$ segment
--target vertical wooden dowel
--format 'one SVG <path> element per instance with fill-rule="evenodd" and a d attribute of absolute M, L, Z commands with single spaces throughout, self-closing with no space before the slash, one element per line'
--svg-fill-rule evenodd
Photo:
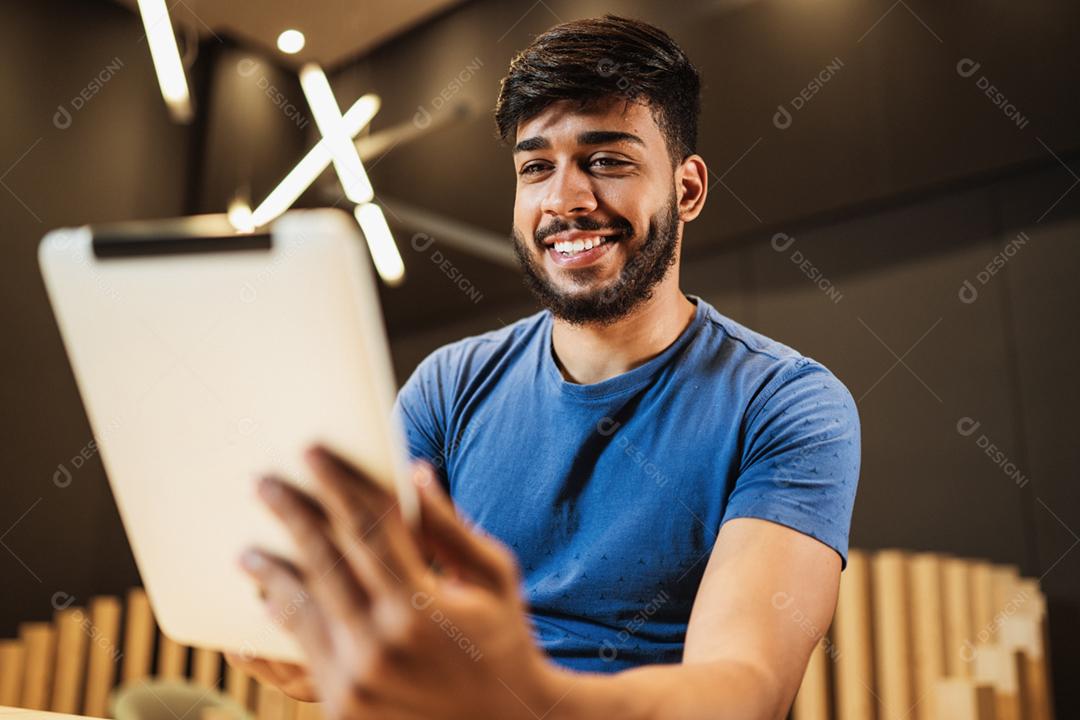
<path fill-rule="evenodd" d="M 227 694 L 241 706 L 247 709 L 251 709 L 252 705 L 250 697 L 251 677 L 246 673 L 228 664 L 226 671 L 226 682 Z"/>
<path fill-rule="evenodd" d="M 972 669 L 971 665 L 973 641 L 971 575 L 968 561 L 958 558 L 946 558 L 943 563 L 943 575 L 945 626 L 946 673 L 949 677 L 972 678 Z"/>
<path fill-rule="evenodd" d="M 998 644 L 980 644 L 976 649 L 974 664 L 974 678 L 977 683 L 990 685 L 995 689 L 996 720 L 1022 720 L 1021 707 L 1020 682 L 1023 671 L 1023 654 Z"/>
<path fill-rule="evenodd" d="M 281 710 L 281 720 L 296 720 L 299 710 L 299 701 L 284 695 Z"/>
<path fill-rule="evenodd" d="M 1014 615 L 1003 618 L 1000 628 L 1001 645 L 1022 653 L 1021 684 L 1023 688 L 1025 720 L 1050 720 L 1051 713 L 1048 681 L 1046 677 L 1045 654 L 1043 644 L 1042 619 L 1032 614 L 1019 612 Z"/>
<path fill-rule="evenodd" d="M 156 677 L 167 680 L 180 680 L 185 679 L 187 660 L 187 647 L 173 640 L 161 632 L 159 636 L 159 645 L 157 662 Z"/>
<path fill-rule="evenodd" d="M 1031 658 L 1033 676 L 1032 685 L 1039 720 L 1054 720 L 1049 645 L 1049 633 L 1046 598 L 1042 592 L 1038 580 L 1034 578 L 1019 578 L 1018 585 L 1023 602 L 1018 613 L 1032 618 L 1039 652 Z"/>
<path fill-rule="evenodd" d="M 80 607 L 71 607 L 59 610 L 55 613 L 54 622 L 57 632 L 55 669 L 50 706 L 53 711 L 66 714 L 75 714 L 80 708 L 86 662 L 86 654 L 88 634 L 84 626 L 89 623 L 85 610 Z"/>
<path fill-rule="evenodd" d="M 847 565 L 841 577 L 837 609 L 833 630 L 837 653 L 835 667 L 836 674 L 835 687 L 838 720 L 874 720 L 876 713 L 875 691 L 876 683 L 873 670 L 870 565 L 868 556 L 860 550 L 850 550 Z"/>
<path fill-rule="evenodd" d="M 221 656 L 219 652 L 204 648 L 194 648 L 193 653 L 193 662 L 192 679 L 195 683 L 207 688 L 218 688 L 221 675 Z"/>
<path fill-rule="evenodd" d="M 93 598 L 90 604 L 91 637 L 88 658 L 86 690 L 83 714 L 98 717 L 106 717 L 108 710 L 108 696 L 115 680 L 117 660 L 120 654 L 119 647 L 119 634 L 121 607 L 119 599 L 115 597 L 104 596 Z"/>
<path fill-rule="evenodd" d="M 200 711 L 200 720 L 240 720 L 228 707 L 208 705 L 203 707 Z"/>
<path fill-rule="evenodd" d="M 912 556 L 910 564 L 913 633 L 914 695 L 919 700 L 912 713 L 913 720 L 933 720 L 933 704 L 931 700 L 938 680 L 944 677 L 945 658 L 942 571 L 941 556 L 930 553 L 922 553 Z"/>
<path fill-rule="evenodd" d="M 153 617 L 147 596 L 141 588 L 134 588 L 127 594 L 123 657 L 121 679 L 125 685 L 148 677 L 150 673 L 155 630 Z"/>
<path fill-rule="evenodd" d="M 1012 565 L 994 565 L 991 569 L 991 586 L 993 601 L 992 608 L 995 619 L 1004 614 L 1010 614 L 1015 611 L 1017 604 L 1022 598 L 1019 593 L 1019 572 L 1017 567 Z M 997 623 L 992 624 L 990 642 L 996 642 L 998 638 L 997 629 Z"/>
<path fill-rule="evenodd" d="M 20 706 L 26 658 L 23 642 L 19 640 L 9 639 L 0 641 L 0 705 L 13 707 Z"/>
<path fill-rule="evenodd" d="M 977 561 L 970 564 L 970 573 L 972 601 L 974 644 L 979 645 L 991 642 L 995 616 L 993 581 L 993 566 L 987 561 Z"/>
<path fill-rule="evenodd" d="M 257 682 L 255 720 L 285 720 L 284 715 L 286 696 L 281 691 L 261 683 Z"/>
<path fill-rule="evenodd" d="M 20 705 L 25 708 L 35 710 L 48 710 L 49 690 L 51 684 L 55 647 L 55 631 L 50 623 L 34 622 L 20 625 L 20 636 L 25 649 L 25 660 L 24 681 Z"/>
<path fill-rule="evenodd" d="M 901 550 L 887 550 L 876 553 L 872 562 L 872 592 L 874 611 L 874 642 L 881 713 L 881 720 L 903 720 L 908 717 L 915 702 L 912 689 L 911 629 L 907 557 Z"/>
<path fill-rule="evenodd" d="M 829 699 L 829 673 L 828 668 L 829 660 L 826 650 L 827 639 L 822 639 L 814 648 L 793 706 L 793 714 L 794 720 L 827 720 L 831 719 Z"/>
<path fill-rule="evenodd" d="M 966 678 L 949 678 L 938 681 L 934 698 L 935 716 L 941 720 L 996 720 L 994 690 L 989 685 L 977 685 L 973 680 Z"/>
<path fill-rule="evenodd" d="M 324 716 L 321 707 L 320 703 L 314 703 L 300 702 L 297 707 L 296 720 L 324 720 Z"/>

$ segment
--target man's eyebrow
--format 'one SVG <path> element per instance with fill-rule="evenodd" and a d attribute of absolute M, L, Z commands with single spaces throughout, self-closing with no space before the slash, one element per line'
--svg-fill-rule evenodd
<path fill-rule="evenodd" d="M 614 131 L 599 130 L 595 131 L 588 131 L 580 134 L 577 139 L 580 144 L 589 145 L 593 145 L 620 142 L 630 142 L 645 146 L 644 141 L 638 136 L 628 132 Z"/>
<path fill-rule="evenodd" d="M 517 143 L 513 151 L 513 154 L 550 148 L 550 142 L 545 138 L 541 136 L 533 136 Z"/>
<path fill-rule="evenodd" d="M 603 130 L 585 131 L 577 136 L 578 144 L 587 145 L 595 145 L 619 142 L 630 142 L 645 146 L 644 141 L 638 136 L 627 132 Z M 549 149 L 551 145 L 548 139 L 542 136 L 534 136 L 521 141 L 515 145 L 513 152 L 514 154 L 545 149 Z"/>

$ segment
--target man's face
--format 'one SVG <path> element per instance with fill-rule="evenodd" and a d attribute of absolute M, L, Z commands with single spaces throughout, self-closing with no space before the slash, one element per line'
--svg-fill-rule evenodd
<path fill-rule="evenodd" d="M 672 165 L 665 140 L 649 109 L 643 104 L 611 100 L 583 110 L 568 101 L 554 103 L 541 114 L 519 125 L 513 159 L 517 176 L 513 234 L 516 253 L 522 265 L 527 284 L 544 306 L 562 319 L 575 323 L 609 324 L 629 314 L 640 303 L 645 301 L 678 258 L 679 218 Z"/>

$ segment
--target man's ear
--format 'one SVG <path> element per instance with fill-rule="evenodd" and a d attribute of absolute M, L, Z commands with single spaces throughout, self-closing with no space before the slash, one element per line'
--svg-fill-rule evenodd
<path fill-rule="evenodd" d="M 702 157 L 696 154 L 692 154 L 682 161 L 680 165 L 675 168 L 675 179 L 678 202 L 679 218 L 684 222 L 692 221 L 699 215 L 704 206 L 708 190 L 708 169 Z"/>

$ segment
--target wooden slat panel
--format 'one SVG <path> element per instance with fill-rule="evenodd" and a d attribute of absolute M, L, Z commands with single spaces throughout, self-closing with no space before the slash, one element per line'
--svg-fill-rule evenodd
<path fill-rule="evenodd" d="M 20 625 L 20 634 L 25 650 L 26 663 L 24 673 L 24 681 L 20 706 L 34 710 L 48 710 L 49 690 L 52 676 L 55 647 L 55 632 L 50 623 L 34 622 Z"/>
<path fill-rule="evenodd" d="M 946 558 L 943 563 L 945 627 L 946 673 L 949 677 L 972 678 L 971 656 L 969 649 L 973 636 L 973 611 L 970 564 L 967 560 L 956 558 Z"/>
<path fill-rule="evenodd" d="M 847 566 L 842 575 L 836 616 L 833 630 L 837 652 L 835 667 L 837 716 L 841 720 L 874 720 L 876 711 L 874 696 L 876 684 L 873 670 L 870 565 L 868 556 L 861 551 L 850 550 Z"/>
<path fill-rule="evenodd" d="M 24 644 L 19 640 L 10 639 L 0 641 L 0 705 L 7 706 L 20 706 L 26 658 Z"/>
<path fill-rule="evenodd" d="M 148 677 L 150 673 L 154 638 L 154 621 L 147 596 L 141 588 L 134 588 L 127 594 L 123 658 L 121 675 L 123 683 L 127 684 Z"/>
<path fill-rule="evenodd" d="M 914 704 L 911 649 L 911 622 L 907 557 L 902 551 L 886 550 L 876 554 L 872 561 L 872 592 L 874 612 L 874 641 L 880 703 L 882 720 L 902 720 L 908 716 Z"/>
<path fill-rule="evenodd" d="M 794 720 L 830 720 L 828 656 L 825 643 L 828 641 L 824 639 L 817 644 L 812 653 L 795 701 L 793 709 Z"/>
<path fill-rule="evenodd" d="M 86 630 L 87 616 L 82 607 L 70 607 L 56 611 L 54 619 L 57 634 L 56 647 L 56 659 L 50 706 L 53 711 L 66 714 L 74 714 L 79 711 L 81 704 L 85 667 L 88 635 Z"/>
<path fill-rule="evenodd" d="M 159 636 L 159 644 L 156 674 L 158 678 L 170 680 L 179 680 L 185 678 L 188 648 L 168 637 L 162 632 Z"/>
<path fill-rule="evenodd" d="M 930 700 L 934 694 L 937 681 L 945 675 L 944 619 L 941 556 L 929 553 L 920 553 L 911 558 L 910 567 L 913 633 L 914 695 L 919 701 L 912 712 L 914 720 L 929 720 L 933 714 L 933 704 Z"/>
<path fill-rule="evenodd" d="M 207 688 L 218 688 L 221 678 L 221 656 L 219 652 L 204 648 L 195 648 L 193 652 L 193 660 L 192 679 L 195 683 Z"/>
<path fill-rule="evenodd" d="M 119 599 L 115 597 L 103 596 L 93 598 L 90 605 L 91 636 L 88 659 L 86 693 L 83 714 L 98 717 L 105 717 L 108 710 L 108 697 L 115 680 L 117 659 L 119 655 L 119 634 L 121 607 Z"/>

